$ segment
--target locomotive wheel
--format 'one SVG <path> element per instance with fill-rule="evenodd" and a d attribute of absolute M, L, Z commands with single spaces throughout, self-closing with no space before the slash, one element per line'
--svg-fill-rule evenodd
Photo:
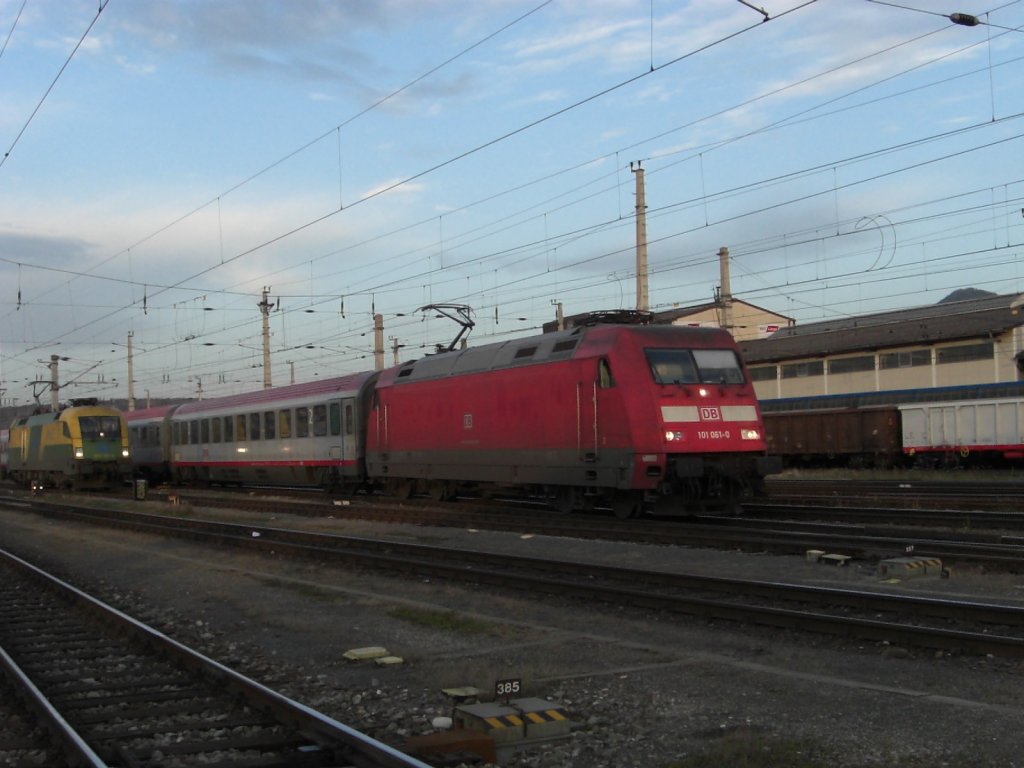
<path fill-rule="evenodd" d="M 454 500 L 456 495 L 453 484 L 447 481 L 433 481 L 429 487 L 429 495 L 432 501 L 436 502 L 449 501 Z"/>
<path fill-rule="evenodd" d="M 562 514 L 568 514 L 582 506 L 580 495 L 575 489 L 567 487 L 555 489 L 551 505 L 556 511 Z"/>
<path fill-rule="evenodd" d="M 621 519 L 629 519 L 639 517 L 642 510 L 642 500 L 638 495 L 629 493 L 620 493 L 611 498 L 611 508 L 615 517 Z"/>
<path fill-rule="evenodd" d="M 408 500 L 413 495 L 414 483 L 412 480 L 398 480 L 393 482 L 391 489 L 391 493 L 399 500 Z"/>

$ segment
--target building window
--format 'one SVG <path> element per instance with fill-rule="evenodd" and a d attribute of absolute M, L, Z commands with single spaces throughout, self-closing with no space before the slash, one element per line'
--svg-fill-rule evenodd
<path fill-rule="evenodd" d="M 750 368 L 749 371 L 750 377 L 752 381 L 774 381 L 777 377 L 777 366 L 773 365 L 768 366 L 759 366 Z"/>
<path fill-rule="evenodd" d="M 822 360 L 789 364 L 782 365 L 782 378 L 786 379 L 819 376 L 823 375 L 824 371 L 824 364 Z"/>
<path fill-rule="evenodd" d="M 893 369 L 924 366 L 929 366 L 931 363 L 931 353 L 929 349 L 918 349 L 888 353 L 879 354 L 879 365 L 880 369 Z"/>
<path fill-rule="evenodd" d="M 873 371 L 875 367 L 874 356 L 860 356 L 858 357 L 841 358 L 829 360 L 828 370 L 830 374 L 839 374 L 869 371 Z"/>
<path fill-rule="evenodd" d="M 942 364 L 964 362 L 979 360 L 991 360 L 994 356 L 994 345 L 992 342 L 937 348 L 936 353 L 936 364 Z"/>

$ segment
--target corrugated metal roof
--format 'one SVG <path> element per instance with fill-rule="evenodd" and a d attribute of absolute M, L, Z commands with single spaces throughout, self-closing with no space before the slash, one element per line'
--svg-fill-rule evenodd
<path fill-rule="evenodd" d="M 740 342 L 741 351 L 747 364 L 753 364 L 898 347 L 933 344 L 939 342 L 976 339 L 999 335 L 1024 323 L 1024 314 L 1017 305 L 1024 297 L 1016 293 L 933 305 L 848 318 L 843 318 L 782 328 L 768 338 Z"/>

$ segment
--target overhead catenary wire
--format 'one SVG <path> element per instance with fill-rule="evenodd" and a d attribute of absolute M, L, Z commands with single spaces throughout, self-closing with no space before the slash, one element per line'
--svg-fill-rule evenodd
<path fill-rule="evenodd" d="M 445 239 L 446 252 L 452 247 L 455 247 L 455 243 L 449 238 L 448 233 L 448 229 L 446 226 L 445 231 L 446 234 Z M 519 249 L 525 254 L 527 248 L 526 247 Z M 243 291 L 239 291 L 238 294 L 243 295 L 247 293 Z M 446 267 L 448 264 L 448 259 L 446 255 L 445 263 Z M 336 294 L 333 300 L 337 301 L 336 300 Z"/>
<path fill-rule="evenodd" d="M 99 19 L 101 14 L 108 4 L 110 0 L 100 0 L 96 13 L 49 85 L 3 155 L 0 159 L 0 170 L 4 166 L 14 149 L 22 137 L 63 74 Z"/>

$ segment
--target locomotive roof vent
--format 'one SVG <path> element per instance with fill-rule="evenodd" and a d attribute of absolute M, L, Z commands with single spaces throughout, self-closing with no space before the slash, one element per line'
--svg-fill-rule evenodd
<path fill-rule="evenodd" d="M 605 310 L 590 312 L 573 319 L 576 326 L 591 326 L 603 324 L 631 324 L 644 325 L 653 323 L 654 316 L 652 312 L 639 310 L 617 309 L 619 310 Z"/>

